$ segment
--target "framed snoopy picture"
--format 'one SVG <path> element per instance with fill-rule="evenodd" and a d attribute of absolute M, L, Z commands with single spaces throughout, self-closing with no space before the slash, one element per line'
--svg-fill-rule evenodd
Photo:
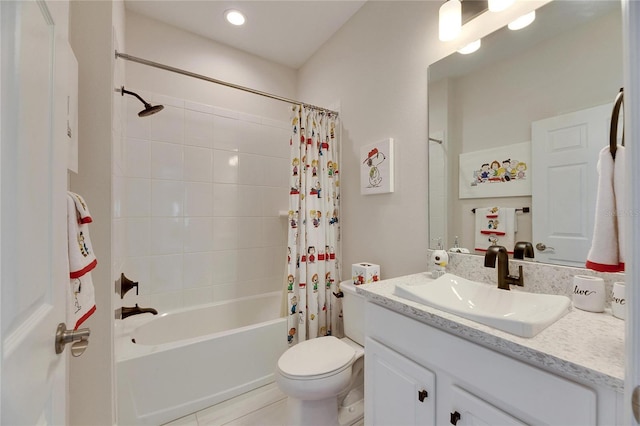
<path fill-rule="evenodd" d="M 523 196 L 531 195 L 531 142 L 524 142 L 506 146 L 467 153 L 459 154 L 459 198 L 477 198 Z"/>
<path fill-rule="evenodd" d="M 389 138 L 379 142 L 361 147 L 360 163 L 361 171 L 360 175 L 361 179 L 361 194 L 365 195 L 376 194 L 390 193 L 394 191 L 394 170 L 393 147 L 393 139 Z"/>

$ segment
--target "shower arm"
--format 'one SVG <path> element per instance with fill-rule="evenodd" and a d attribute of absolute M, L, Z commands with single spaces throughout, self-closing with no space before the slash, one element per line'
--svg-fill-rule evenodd
<path fill-rule="evenodd" d="M 141 97 L 138 94 L 127 90 L 126 90 L 123 85 L 121 88 L 121 93 L 122 95 L 127 94 L 132 95 L 134 96 L 144 104 L 145 108 L 149 108 L 152 106 Z"/>

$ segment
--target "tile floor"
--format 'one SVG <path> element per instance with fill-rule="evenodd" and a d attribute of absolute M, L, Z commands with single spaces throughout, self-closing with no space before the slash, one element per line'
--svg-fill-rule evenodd
<path fill-rule="evenodd" d="M 285 413 L 286 397 L 278 388 L 276 384 L 272 383 L 224 402 L 166 424 L 165 426 L 279 426 L 285 426 L 284 419 Z M 365 423 L 361 420 L 352 426 L 361 426 Z"/>

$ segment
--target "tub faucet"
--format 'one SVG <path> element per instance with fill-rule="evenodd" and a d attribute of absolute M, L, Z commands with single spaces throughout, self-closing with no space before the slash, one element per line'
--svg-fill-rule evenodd
<path fill-rule="evenodd" d="M 136 295 L 138 295 L 138 290 L 139 284 L 138 282 L 134 282 L 126 277 L 123 272 L 122 274 L 121 272 L 120 285 L 120 295 L 121 299 L 124 298 L 125 294 L 129 291 L 135 288 L 136 292 Z"/>
<path fill-rule="evenodd" d="M 497 262 L 498 276 L 498 289 L 510 290 L 510 284 L 513 285 L 524 286 L 522 265 L 519 266 L 519 276 L 515 276 L 509 275 L 509 269 L 508 262 L 509 262 L 507 249 L 502 246 L 490 246 L 485 253 L 484 266 L 487 267 L 495 268 Z"/>
<path fill-rule="evenodd" d="M 130 316 L 145 313 L 153 313 L 151 314 L 156 315 L 158 314 L 157 310 L 156 310 L 152 308 L 140 308 L 137 303 L 136 303 L 135 307 L 122 307 L 121 310 L 121 319 L 124 319 Z"/>

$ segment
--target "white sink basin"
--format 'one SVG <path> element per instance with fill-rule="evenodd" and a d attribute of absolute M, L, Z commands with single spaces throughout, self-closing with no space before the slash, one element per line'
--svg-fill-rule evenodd
<path fill-rule="evenodd" d="M 501 290 L 494 286 L 476 282 L 448 273 L 436 279 L 418 284 L 397 284 L 394 292 L 396 296 L 436 308 L 521 337 L 532 337 L 568 313 L 570 308 L 570 299 L 564 296 Z"/>

